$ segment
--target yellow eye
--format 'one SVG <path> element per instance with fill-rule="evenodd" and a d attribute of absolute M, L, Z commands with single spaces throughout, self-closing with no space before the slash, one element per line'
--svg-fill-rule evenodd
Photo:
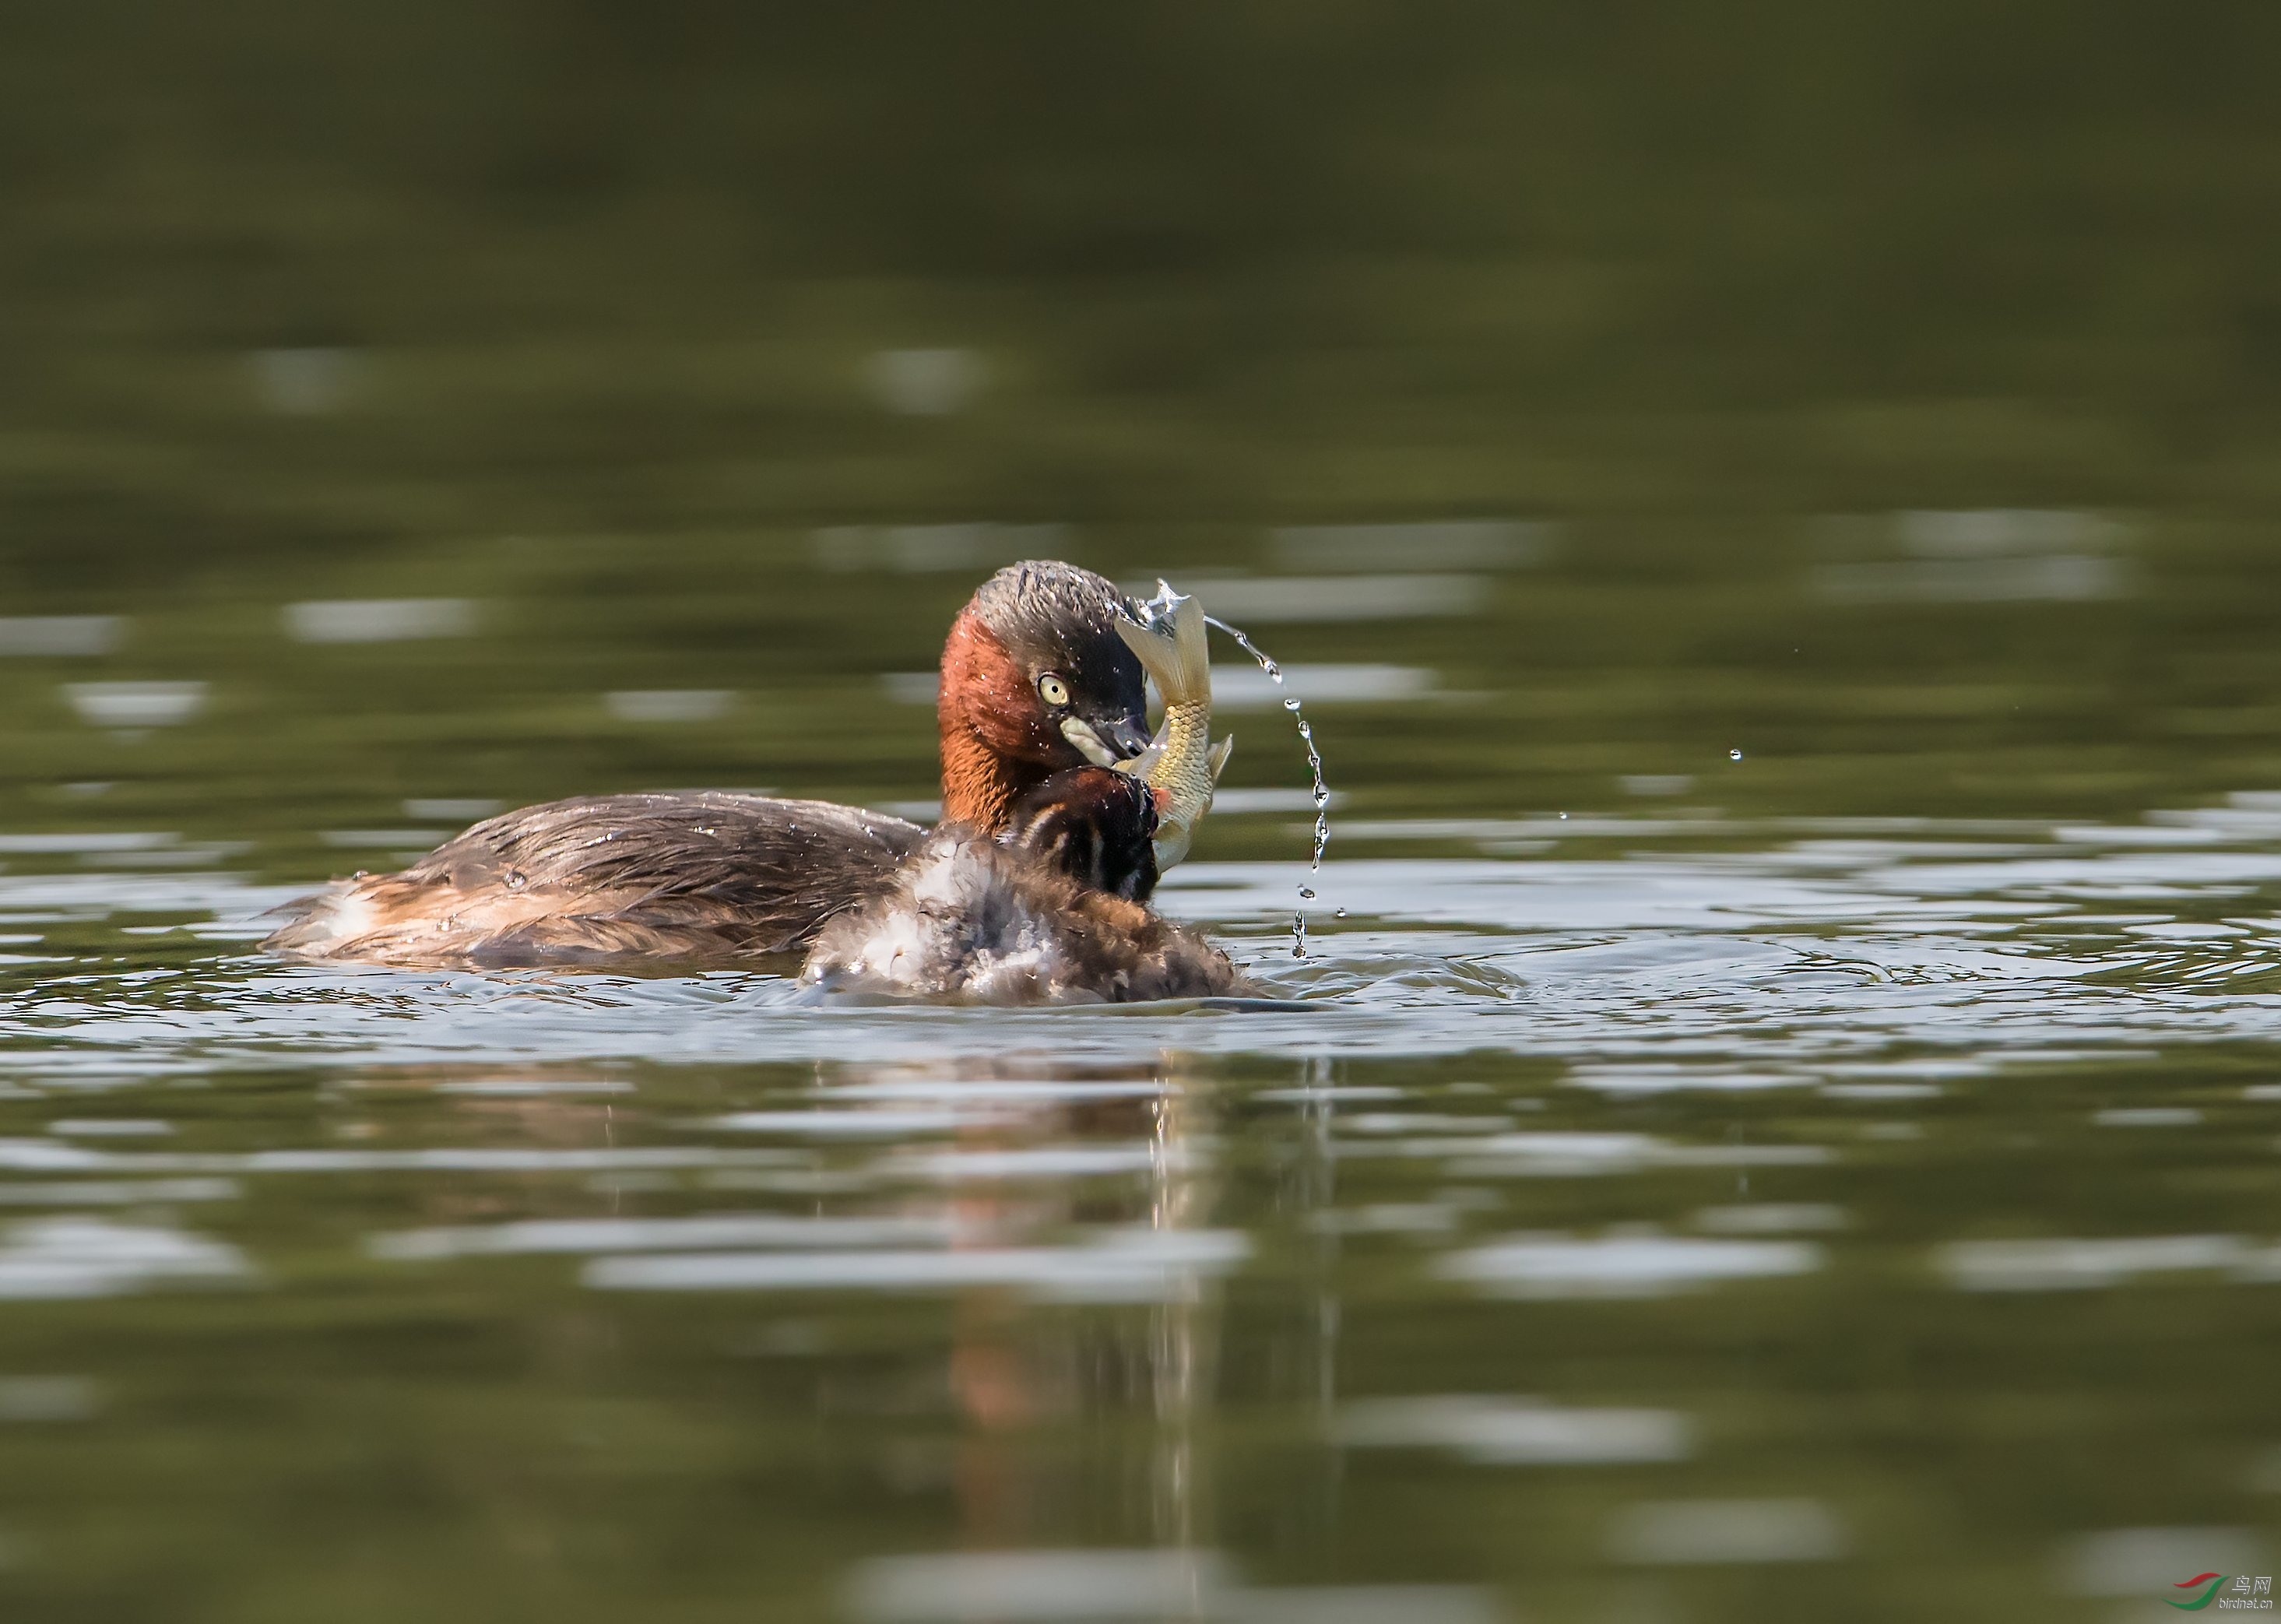
<path fill-rule="evenodd" d="M 1071 692 L 1064 680 L 1055 674 L 1046 673 L 1038 679 L 1038 691 L 1048 704 L 1055 706 L 1064 706 L 1070 701 Z"/>

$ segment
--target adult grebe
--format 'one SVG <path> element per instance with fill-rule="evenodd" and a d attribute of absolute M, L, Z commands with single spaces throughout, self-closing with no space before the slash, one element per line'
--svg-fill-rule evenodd
<path fill-rule="evenodd" d="M 736 959 L 806 949 L 827 922 L 884 892 L 929 831 L 903 819 L 832 803 L 705 792 L 578 798 L 522 808 L 481 822 L 400 873 L 355 877 L 285 906 L 290 917 L 262 945 L 297 956 L 419 966 Z M 1133 600 L 1100 575 L 1062 562 L 1032 561 L 1002 568 L 981 587 L 953 622 L 941 660 L 938 711 L 942 757 L 943 829 L 992 841 L 1009 831 L 1023 798 L 1057 773 L 1132 759 L 1148 747 L 1143 667 L 1116 629 L 1137 617 Z"/>

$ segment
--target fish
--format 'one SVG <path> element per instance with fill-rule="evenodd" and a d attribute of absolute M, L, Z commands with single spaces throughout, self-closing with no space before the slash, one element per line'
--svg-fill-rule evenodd
<path fill-rule="evenodd" d="M 1140 777 L 1149 785 L 1157 805 L 1158 826 L 1154 843 L 1159 870 L 1170 869 L 1187 856 L 1196 825 L 1210 806 L 1233 745 L 1232 735 L 1213 746 L 1210 739 L 1211 687 L 1205 615 L 1195 597 L 1179 593 L 1160 580 L 1158 596 L 1143 607 L 1146 621 L 1117 620 L 1115 629 L 1156 684 L 1164 702 L 1164 716 L 1150 745 L 1138 756 L 1117 764 L 1117 769 Z"/>

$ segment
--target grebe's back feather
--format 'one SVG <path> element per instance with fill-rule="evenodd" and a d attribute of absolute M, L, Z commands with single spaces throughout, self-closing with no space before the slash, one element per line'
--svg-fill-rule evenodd
<path fill-rule="evenodd" d="M 899 818 L 825 802 L 707 792 L 579 798 L 526 808 L 482 822 L 398 874 L 358 877 L 286 906 L 290 916 L 264 945 L 305 956 L 398 963 L 477 965 L 758 955 L 801 950 L 827 920 L 885 887 L 926 831 Z"/>

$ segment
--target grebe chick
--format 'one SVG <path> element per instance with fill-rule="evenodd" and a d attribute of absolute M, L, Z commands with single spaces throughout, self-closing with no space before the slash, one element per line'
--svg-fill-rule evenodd
<path fill-rule="evenodd" d="M 1057 774 L 1016 802 L 1005 833 L 994 837 L 958 826 L 938 830 L 902 861 L 890 888 L 825 925 L 813 947 L 802 979 L 828 991 L 994 1005 L 1060 1005 L 1259 994 L 1218 947 L 1143 905 L 1157 880 L 1156 798 L 1143 781 L 1118 771 L 1087 766 Z"/>
<path fill-rule="evenodd" d="M 262 945 L 296 956 L 419 966 L 733 960 L 803 950 L 826 922 L 883 891 L 928 831 L 900 818 L 830 803 L 709 792 L 580 798 L 521 808 L 480 823 L 398 874 L 354 877 L 279 909 L 289 917 Z M 941 659 L 938 713 L 945 824 L 994 836 L 1008 829 L 1017 801 L 1056 772 L 1134 758 L 1148 745 L 1142 666 L 1115 630 L 1136 613 L 1131 599 L 1101 575 L 1058 561 L 1009 565 L 986 582 L 954 621 Z"/>

